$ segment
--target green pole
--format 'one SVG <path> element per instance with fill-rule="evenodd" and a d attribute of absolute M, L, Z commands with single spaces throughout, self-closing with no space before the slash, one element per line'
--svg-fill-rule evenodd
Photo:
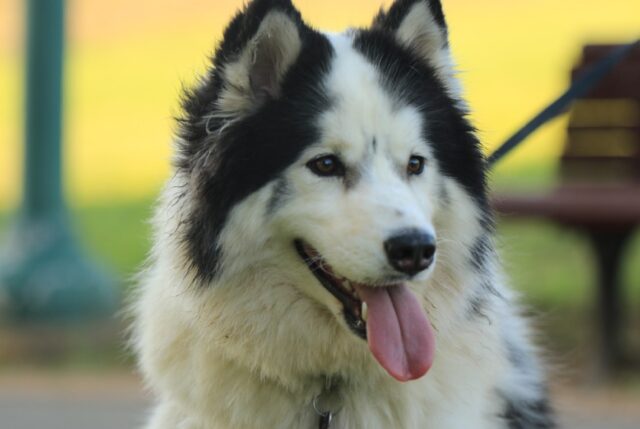
<path fill-rule="evenodd" d="M 25 187 L 23 213 L 29 220 L 59 215 L 63 208 L 61 178 L 61 131 L 62 117 L 61 110 L 64 40 L 64 6 L 61 0 L 28 0 L 28 17 L 26 95 L 27 99 L 25 133 L 26 142 L 24 180 Z"/>
<path fill-rule="evenodd" d="M 64 30 L 64 0 L 28 0 L 27 5 L 27 54 L 24 189 L 22 208 L 0 256 L 0 301 L 9 317 L 23 321 L 79 320 L 111 314 L 116 305 L 116 287 L 106 272 L 92 263 L 77 245 L 71 230 L 62 189 L 62 159 L 61 155 Z"/>

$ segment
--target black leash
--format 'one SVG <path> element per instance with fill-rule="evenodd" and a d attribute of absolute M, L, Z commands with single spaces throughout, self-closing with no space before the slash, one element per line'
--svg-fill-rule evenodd
<path fill-rule="evenodd" d="M 621 46 L 615 49 L 608 55 L 599 61 L 581 74 L 568 89 L 568 90 L 514 134 L 496 150 L 489 156 L 487 161 L 490 168 L 521 143 L 530 135 L 540 127 L 552 119 L 566 111 L 566 110 L 574 100 L 584 95 L 594 87 L 619 63 L 635 48 L 640 46 L 640 39 L 629 44 Z"/>

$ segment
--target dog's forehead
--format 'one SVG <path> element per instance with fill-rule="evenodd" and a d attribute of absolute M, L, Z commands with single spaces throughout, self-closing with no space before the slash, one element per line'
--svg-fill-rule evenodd
<path fill-rule="evenodd" d="M 327 35 L 334 49 L 334 55 L 330 71 L 324 80 L 324 86 L 332 101 L 332 107 L 322 114 L 320 121 L 320 127 L 323 143 L 348 156 L 359 157 L 371 147 L 382 149 L 389 152 L 398 153 L 409 151 L 423 143 L 423 118 L 415 107 L 403 102 L 395 97 L 384 87 L 380 70 L 363 55 L 354 48 L 352 32 Z"/>

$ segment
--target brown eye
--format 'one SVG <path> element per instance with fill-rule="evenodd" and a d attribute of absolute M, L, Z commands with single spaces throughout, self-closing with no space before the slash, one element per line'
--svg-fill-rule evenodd
<path fill-rule="evenodd" d="M 322 177 L 339 176 L 344 176 L 345 172 L 345 168 L 344 166 L 337 156 L 333 155 L 324 155 L 309 161 L 306 165 L 313 173 L 317 175 Z"/>
<path fill-rule="evenodd" d="M 420 175 L 424 171 L 425 161 L 423 157 L 413 155 L 409 160 L 407 167 L 407 171 L 409 175 Z"/>

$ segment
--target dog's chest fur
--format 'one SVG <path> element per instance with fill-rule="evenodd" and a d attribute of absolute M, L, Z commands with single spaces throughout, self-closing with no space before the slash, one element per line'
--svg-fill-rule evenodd
<path fill-rule="evenodd" d="M 154 429 L 177 427 L 188 429 L 245 428 L 318 428 L 319 417 L 313 409 L 313 400 L 322 393 L 326 379 L 315 371 L 332 368 L 337 353 L 310 350 L 301 354 L 296 345 L 285 341 L 277 342 L 278 351 L 266 350 L 268 345 L 233 341 L 233 335 L 243 335 L 241 330 L 227 338 L 215 329 L 204 335 L 201 330 L 218 322 L 223 333 L 227 329 L 225 322 L 209 320 L 194 333 L 191 321 L 171 318 L 176 313 L 195 311 L 187 301 L 177 310 L 171 304 L 158 302 L 149 305 L 164 309 L 162 316 L 155 316 L 159 321 L 148 321 L 158 327 L 157 336 L 150 343 L 164 349 L 162 362 L 150 355 L 147 367 L 160 390 L 170 389 L 171 397 L 158 411 L 158 424 L 149 426 Z M 502 415 L 505 402 L 495 387 L 506 383 L 505 375 L 512 371 L 511 365 L 501 351 L 498 334 L 487 321 L 473 322 L 456 327 L 455 340 L 440 339 L 438 345 L 438 359 L 425 378 L 402 385 L 392 379 L 373 362 L 365 361 L 365 355 L 353 354 L 353 359 L 365 362 L 355 363 L 350 373 L 351 379 L 341 379 L 337 384 L 340 407 L 331 427 L 337 429 L 374 428 L 448 428 L 505 428 Z M 249 367 L 261 365 L 256 356 L 271 354 L 274 360 L 291 353 L 307 360 L 317 376 L 295 374 L 299 369 L 276 365 L 251 371 Z M 278 341 L 277 327 L 271 326 L 262 333 L 265 343 Z M 215 347 L 222 342 L 228 342 L 223 353 Z"/>

